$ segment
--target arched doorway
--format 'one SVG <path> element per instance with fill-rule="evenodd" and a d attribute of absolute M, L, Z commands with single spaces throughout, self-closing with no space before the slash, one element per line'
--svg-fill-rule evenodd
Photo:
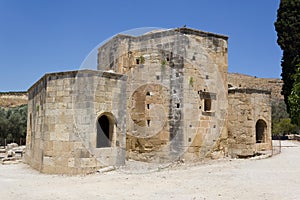
<path fill-rule="evenodd" d="M 113 120 L 108 116 L 106 115 L 102 115 L 98 118 L 97 123 L 97 135 L 96 144 L 96 148 L 109 147 L 111 146 L 114 128 Z"/>
<path fill-rule="evenodd" d="M 257 121 L 256 126 L 256 143 L 265 143 L 266 137 L 267 126 L 265 121 L 260 119 L 260 120 Z"/>

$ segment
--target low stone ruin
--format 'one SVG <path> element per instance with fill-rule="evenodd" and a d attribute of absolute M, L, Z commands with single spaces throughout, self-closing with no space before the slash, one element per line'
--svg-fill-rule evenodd
<path fill-rule="evenodd" d="M 8 144 L 5 148 L 4 146 L 0 146 L 0 164 L 15 164 L 21 162 L 24 154 L 25 152 L 25 146 L 18 146 L 18 144 L 14 143 L 10 143 L 12 144 Z"/>

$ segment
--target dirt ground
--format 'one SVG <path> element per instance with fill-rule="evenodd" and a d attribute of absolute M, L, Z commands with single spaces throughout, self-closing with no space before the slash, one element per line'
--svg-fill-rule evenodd
<path fill-rule="evenodd" d="M 204 164 L 191 165 L 183 164 L 170 168 L 147 172 L 145 168 L 138 170 L 134 174 L 130 169 L 126 168 L 104 173 L 100 173 L 84 176 L 78 176 L 72 177 L 56 175 L 49 175 L 41 174 L 24 164 L 4 165 L 0 165 L 0 199 L 56 199 L 86 199 L 90 200 L 99 199 L 190 199 L 200 200 L 205 199 L 209 200 L 222 199 L 240 199 L 287 200 L 300 199 L 300 142 L 284 142 L 281 154 L 265 159 L 211 161 Z M 138 168 L 138 164 L 133 166 Z"/>

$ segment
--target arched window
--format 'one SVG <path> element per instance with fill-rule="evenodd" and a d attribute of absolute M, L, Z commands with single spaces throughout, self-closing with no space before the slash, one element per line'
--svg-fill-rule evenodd
<path fill-rule="evenodd" d="M 256 126 L 256 143 L 264 143 L 266 142 L 266 138 L 267 126 L 265 121 L 260 119 L 260 120 L 257 121 Z"/>

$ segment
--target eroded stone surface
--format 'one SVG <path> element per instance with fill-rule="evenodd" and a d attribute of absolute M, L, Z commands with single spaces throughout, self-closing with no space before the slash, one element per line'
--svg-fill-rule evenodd
<path fill-rule="evenodd" d="M 102 167 L 113 165 L 124 165 L 125 158 L 148 162 L 163 163 L 181 160 L 192 162 L 208 158 L 215 159 L 227 156 L 253 156 L 259 151 L 271 148 L 270 131 L 271 126 L 270 93 L 262 90 L 242 88 L 228 91 L 227 37 L 187 28 L 181 28 L 148 33 L 137 37 L 125 35 L 117 35 L 98 49 L 98 71 L 92 71 L 88 70 L 47 74 L 29 89 L 27 146 L 26 159 L 31 166 L 46 173 L 79 174 L 93 172 Z"/>

